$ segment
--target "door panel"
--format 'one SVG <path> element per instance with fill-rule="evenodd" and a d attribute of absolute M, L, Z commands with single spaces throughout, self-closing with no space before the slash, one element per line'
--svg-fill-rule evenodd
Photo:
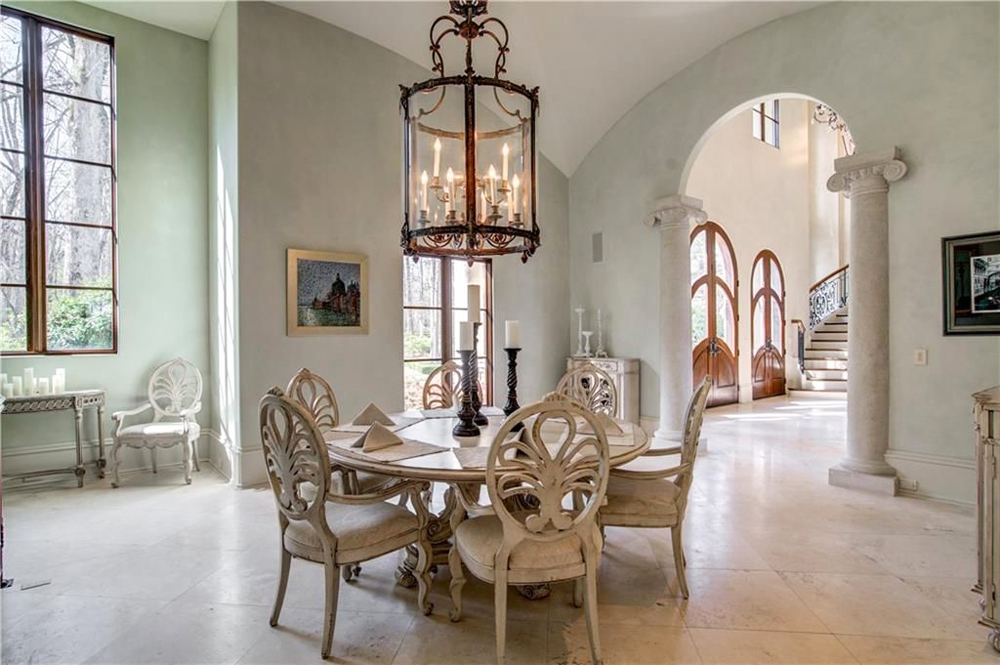
<path fill-rule="evenodd" d="M 771 250 L 763 250 L 756 256 L 752 271 L 752 283 L 754 287 L 751 303 L 753 357 L 751 362 L 753 387 L 753 400 L 785 394 L 785 313 L 784 309 L 785 295 L 783 273 L 777 258 Z"/>
<path fill-rule="evenodd" d="M 738 301 L 736 296 L 738 283 L 735 256 L 730 241 L 719 225 L 713 222 L 707 222 L 694 229 L 691 238 L 692 301 L 692 357 L 695 386 L 707 375 L 712 376 L 712 386 L 708 399 L 708 406 L 716 406 L 738 402 Z"/>

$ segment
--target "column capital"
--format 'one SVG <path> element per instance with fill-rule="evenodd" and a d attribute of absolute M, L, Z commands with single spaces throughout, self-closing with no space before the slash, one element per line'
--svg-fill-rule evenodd
<path fill-rule="evenodd" d="M 648 227 L 653 228 L 657 226 L 662 229 L 671 228 L 682 226 L 685 230 L 689 229 L 692 223 L 699 224 L 707 220 L 707 215 L 703 209 L 703 203 L 701 199 L 678 194 L 656 200 L 651 209 L 644 219 L 644 224 Z"/>
<path fill-rule="evenodd" d="M 890 183 L 900 179 L 907 173 L 907 166 L 900 158 L 900 152 L 898 146 L 884 150 L 843 157 L 835 159 L 835 173 L 827 180 L 827 188 L 832 192 L 842 192 L 850 198 L 851 194 L 875 191 L 888 191 Z"/>

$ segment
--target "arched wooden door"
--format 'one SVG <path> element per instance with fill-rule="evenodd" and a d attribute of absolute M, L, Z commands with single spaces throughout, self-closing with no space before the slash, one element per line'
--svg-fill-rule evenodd
<path fill-rule="evenodd" d="M 691 236 L 692 313 L 693 377 L 695 386 L 707 375 L 712 376 L 712 386 L 708 399 L 708 406 L 716 406 L 738 402 L 738 345 L 737 326 L 738 322 L 737 295 L 738 282 L 735 255 L 729 238 L 718 224 L 710 221 L 695 228 Z"/>
<path fill-rule="evenodd" d="M 753 353 L 752 362 L 753 400 L 785 394 L 785 293 L 783 273 L 777 257 L 769 250 L 762 250 L 755 259 L 752 271 L 752 289 L 751 312 L 752 322 L 751 337 Z"/>

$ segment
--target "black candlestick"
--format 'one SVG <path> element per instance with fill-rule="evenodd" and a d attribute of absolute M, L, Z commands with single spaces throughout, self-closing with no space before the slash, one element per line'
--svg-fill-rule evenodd
<path fill-rule="evenodd" d="M 477 436 L 481 433 L 479 427 L 474 423 L 476 413 L 472 406 L 470 383 L 475 383 L 472 372 L 471 358 L 474 351 L 466 350 L 459 351 L 463 366 L 461 407 L 458 413 L 459 423 L 454 426 L 452 435 L 466 437 Z"/>
<path fill-rule="evenodd" d="M 508 417 L 513 413 L 520 408 L 517 398 L 517 364 L 516 357 L 521 348 L 504 348 L 508 356 L 508 367 L 507 384 L 508 388 L 507 401 L 503 410 L 506 417 Z M 515 432 L 523 427 L 523 423 L 519 422 L 511 429 Z"/>
<path fill-rule="evenodd" d="M 475 413 L 474 420 L 475 424 L 484 426 L 488 425 L 488 418 L 481 413 L 482 402 L 478 386 L 478 355 L 477 351 L 478 343 L 478 331 L 481 323 L 473 323 L 473 333 L 471 359 L 473 370 L 471 381 L 471 395 L 472 407 Z"/>

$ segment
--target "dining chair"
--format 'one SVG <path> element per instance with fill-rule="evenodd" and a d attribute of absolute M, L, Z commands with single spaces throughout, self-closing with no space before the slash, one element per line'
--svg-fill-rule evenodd
<path fill-rule="evenodd" d="M 456 523 L 448 561 L 451 572 L 452 622 L 462 619 L 461 590 L 466 582 L 462 564 L 477 578 L 495 584 L 496 661 L 502 665 L 505 653 L 507 585 L 529 585 L 576 580 L 574 603 L 584 605 L 594 664 L 601 662 L 597 609 L 597 577 L 603 543 L 596 517 L 608 483 L 609 449 L 604 431 L 594 414 L 567 401 L 545 401 L 525 406 L 512 414 L 495 435 L 487 457 L 486 480 L 490 506 L 472 505 L 462 501 L 471 518 Z M 585 497 L 580 509 L 566 508 L 566 497 L 580 491 Z M 595 434 L 580 434 L 577 420 L 589 422 Z M 518 423 L 525 427 L 512 436 Z"/>
<path fill-rule="evenodd" d="M 313 418 L 320 433 L 324 438 L 333 432 L 339 424 L 339 409 L 335 394 L 330 384 L 321 376 L 312 372 L 306 368 L 302 368 L 295 374 L 286 387 L 286 394 L 299 403 Z M 362 494 L 376 491 L 398 480 L 390 476 L 352 469 L 338 465 L 331 465 L 332 483 L 340 494 Z M 341 567 L 344 581 L 349 582 L 361 573 L 361 564 Z M 406 505 L 406 495 L 401 495 L 400 505 Z"/>
<path fill-rule="evenodd" d="M 151 462 L 153 474 L 157 472 L 156 449 L 182 445 L 184 450 L 183 464 L 186 484 L 191 484 L 192 468 L 199 470 L 197 443 L 200 434 L 200 427 L 195 418 L 202 408 L 201 400 L 203 385 L 201 373 L 195 365 L 181 358 L 175 358 L 160 365 L 153 371 L 147 386 L 147 401 L 135 408 L 112 413 L 112 418 L 117 424 L 113 434 L 114 443 L 109 455 L 113 487 L 119 487 L 119 451 L 122 446 L 138 449 L 147 448 L 151 451 Z M 126 419 L 151 411 L 153 412 L 153 421 L 145 423 L 126 425 Z"/>
<path fill-rule="evenodd" d="M 621 467 L 613 469 L 608 484 L 606 505 L 601 508 L 599 520 L 603 527 L 614 526 L 654 528 L 670 528 L 675 566 L 681 593 L 685 599 L 689 597 L 686 575 L 686 564 L 682 544 L 682 530 L 688 496 L 693 479 L 693 472 L 706 402 L 711 386 L 711 377 L 706 376 L 691 396 L 686 411 L 683 438 L 679 446 L 657 450 L 658 455 L 680 454 L 680 462 L 677 466 L 655 470 L 631 470 Z"/>
<path fill-rule="evenodd" d="M 324 564 L 326 593 L 321 654 L 325 660 L 331 652 L 339 593 L 340 567 L 376 558 L 412 544 L 417 546 L 418 609 L 429 615 L 433 608 L 428 600 L 432 554 L 428 533 L 429 514 L 419 496 L 428 484 L 416 481 L 397 483 L 366 494 L 347 494 L 336 492 L 330 484 L 331 472 L 326 445 L 315 421 L 308 411 L 275 386 L 260 401 L 260 430 L 266 472 L 275 500 L 281 537 L 281 569 L 270 625 L 276 627 L 283 604 L 292 558 Z M 386 500 L 407 494 L 416 514 Z"/>
<path fill-rule="evenodd" d="M 458 406 L 461 399 L 462 381 L 462 370 L 460 365 L 453 360 L 449 360 L 433 370 L 425 382 L 422 397 L 422 405 L 424 409 L 449 409 Z M 480 396 L 484 394 L 482 383 L 476 378 Z"/>
<path fill-rule="evenodd" d="M 615 417 L 617 412 L 619 398 L 616 386 L 611 376 L 605 371 L 592 363 L 587 362 L 567 372 L 558 382 L 555 392 L 565 395 L 586 406 L 589 410 Z"/>

